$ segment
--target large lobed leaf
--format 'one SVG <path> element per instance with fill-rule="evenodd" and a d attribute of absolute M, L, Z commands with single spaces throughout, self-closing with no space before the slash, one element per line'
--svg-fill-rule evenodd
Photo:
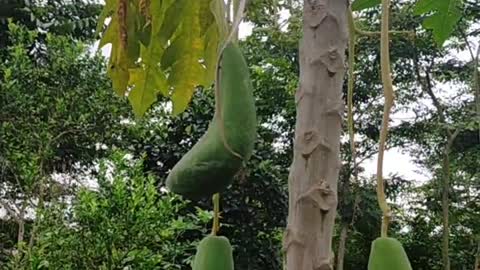
<path fill-rule="evenodd" d="M 381 0 L 356 0 L 352 3 L 351 7 L 353 11 L 358 11 L 374 7 L 380 4 L 381 2 Z"/>
<path fill-rule="evenodd" d="M 462 0 L 418 0 L 415 6 L 415 10 L 414 11 L 416 15 L 428 14 L 423 23 L 423 28 L 432 30 L 435 41 L 438 46 L 442 46 L 444 42 L 448 39 L 453 32 L 457 24 L 461 17 L 461 10 Z M 354 0 L 351 6 L 353 11 L 360 11 L 365 9 L 374 7 L 380 4 L 382 0 Z"/>
<path fill-rule="evenodd" d="M 206 86 L 213 83 L 217 62 L 219 45 L 226 35 L 226 23 L 222 0 L 167 0 L 159 1 L 129 0 L 126 19 L 127 31 L 127 46 L 123 46 L 120 41 L 122 18 L 117 14 L 118 0 L 107 1 L 98 23 L 97 31 L 101 31 L 107 19 L 111 19 L 100 41 L 100 48 L 108 44 L 112 45 L 108 69 L 108 74 L 112 81 L 114 90 L 121 96 L 127 95 L 134 112 L 138 116 L 142 116 L 156 101 L 159 94 L 171 97 L 173 104 L 173 113 L 178 114 L 186 109 L 192 97 L 195 88 L 201 85 Z M 148 3 L 147 12 L 139 7 Z"/>
<path fill-rule="evenodd" d="M 423 24 L 424 28 L 432 30 L 435 41 L 438 46 L 442 46 L 444 42 L 448 39 L 453 32 L 457 24 L 461 17 L 461 0 L 419 0 L 416 4 L 414 11 L 416 15 L 419 15 L 428 13 L 429 15 L 424 19 Z"/>

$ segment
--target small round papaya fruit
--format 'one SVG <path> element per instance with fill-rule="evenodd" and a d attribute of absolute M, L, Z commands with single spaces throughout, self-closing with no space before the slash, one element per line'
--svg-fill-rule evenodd
<path fill-rule="evenodd" d="M 234 270 L 234 264 L 232 252 L 232 248 L 228 239 L 223 236 L 219 236 L 209 235 L 200 241 L 197 250 L 193 263 L 193 270 Z"/>
<path fill-rule="evenodd" d="M 401 243 L 397 239 L 388 237 L 380 237 L 372 242 L 371 251 L 368 264 L 368 270 L 412 270 L 412 268 L 407 255 Z"/>
<path fill-rule="evenodd" d="M 253 90 L 247 65 L 240 48 L 234 43 L 229 42 L 223 51 L 219 67 L 219 94 L 216 98 L 216 110 L 207 131 L 193 147 L 190 151 L 186 153 L 173 168 L 167 177 L 166 184 L 169 190 L 192 200 L 196 200 L 211 196 L 224 190 L 231 184 L 235 175 L 252 154 L 256 135 L 256 111 L 254 101 Z"/>

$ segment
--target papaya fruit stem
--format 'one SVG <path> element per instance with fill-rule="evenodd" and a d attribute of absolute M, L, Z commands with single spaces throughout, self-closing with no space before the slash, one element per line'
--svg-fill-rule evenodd
<path fill-rule="evenodd" d="M 214 216 L 212 230 L 212 235 L 217 235 L 218 230 L 219 232 L 220 224 L 219 218 L 220 206 L 220 202 L 219 197 L 220 197 L 219 193 L 217 193 L 213 195 L 213 196 Z"/>
<path fill-rule="evenodd" d="M 390 222 L 391 210 L 387 202 L 384 188 L 383 169 L 383 162 L 385 146 L 388 134 L 389 122 L 391 109 L 394 101 L 394 94 L 390 67 L 389 44 L 389 12 L 390 0 L 382 0 L 381 34 L 380 46 L 381 56 L 381 77 L 384 90 L 384 94 L 385 100 L 382 124 L 380 133 L 379 150 L 377 162 L 377 198 L 383 216 L 382 220 L 381 233 L 382 237 L 386 237 L 388 230 L 388 223 Z"/>

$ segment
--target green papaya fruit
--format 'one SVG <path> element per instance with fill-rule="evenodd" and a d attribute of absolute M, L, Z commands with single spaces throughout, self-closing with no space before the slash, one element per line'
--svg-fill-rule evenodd
<path fill-rule="evenodd" d="M 228 239 L 223 236 L 219 236 L 209 235 L 200 241 L 197 250 L 193 263 L 193 270 L 234 270 L 234 265 L 232 252 L 232 248 Z"/>
<path fill-rule="evenodd" d="M 219 79 L 220 95 L 215 97 L 217 108 L 221 108 L 222 114 L 216 110 L 207 131 L 193 147 L 190 151 L 186 153 L 170 172 L 166 181 L 167 188 L 171 191 L 192 200 L 197 200 L 225 190 L 232 182 L 235 175 L 242 166 L 243 162 L 248 160 L 252 154 L 257 131 L 256 111 L 254 102 L 253 89 L 247 64 L 239 47 L 234 43 L 228 43 L 223 52 L 220 62 Z"/>
<path fill-rule="evenodd" d="M 371 251 L 368 264 L 368 270 L 412 270 L 412 268 L 407 255 L 401 243 L 397 239 L 388 237 L 380 237 L 373 241 L 371 248 Z"/>

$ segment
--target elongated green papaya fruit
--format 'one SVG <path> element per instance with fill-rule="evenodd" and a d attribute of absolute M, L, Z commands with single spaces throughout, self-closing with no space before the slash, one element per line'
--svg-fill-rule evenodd
<path fill-rule="evenodd" d="M 412 268 L 407 255 L 402 245 L 399 241 L 394 238 L 386 237 L 380 237 L 373 241 L 371 248 L 371 251 L 368 264 L 368 270 L 412 270 Z"/>
<path fill-rule="evenodd" d="M 193 270 L 234 270 L 234 264 L 232 252 L 232 248 L 228 239 L 223 236 L 219 236 L 209 235 L 200 241 L 197 250 L 193 263 Z"/>
<path fill-rule="evenodd" d="M 256 135 L 256 111 L 254 102 L 253 89 L 247 64 L 239 47 L 234 43 L 229 43 L 224 49 L 220 63 L 219 78 L 220 95 L 216 97 L 216 111 L 207 131 L 188 153 L 187 152 L 173 168 L 167 178 L 166 183 L 169 190 L 192 200 L 197 200 L 225 190 L 232 182 L 235 175 L 241 167 L 244 161 L 248 160 L 252 154 Z"/>

